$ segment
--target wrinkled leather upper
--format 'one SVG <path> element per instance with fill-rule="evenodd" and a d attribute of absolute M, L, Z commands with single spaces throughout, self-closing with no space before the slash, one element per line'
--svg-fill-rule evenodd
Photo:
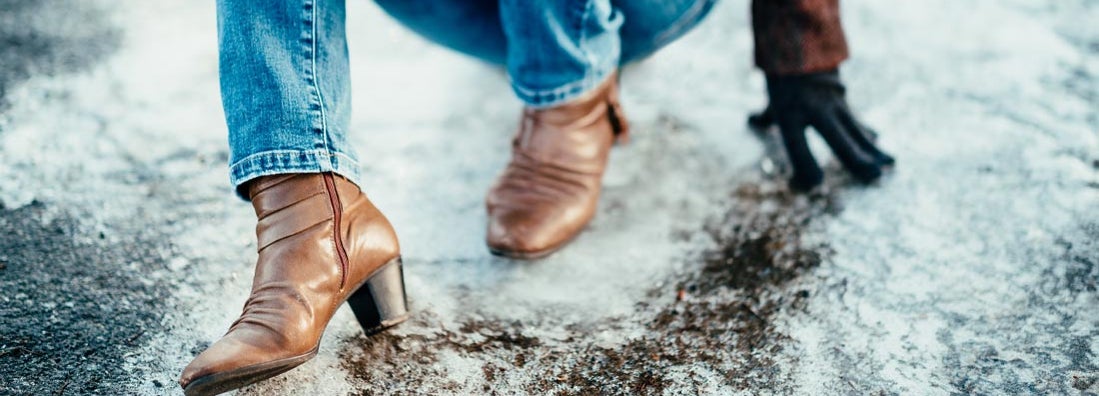
<path fill-rule="evenodd" d="M 395 234 L 389 222 L 354 184 L 339 176 L 328 176 L 336 195 L 331 195 L 323 174 L 294 174 L 263 177 L 251 183 L 249 192 L 258 220 L 256 229 L 258 254 L 251 294 L 239 319 L 232 324 L 226 335 L 197 357 L 183 372 L 179 383 L 184 386 L 195 379 L 206 375 L 308 354 L 315 349 L 328 322 L 340 304 L 377 269 L 400 254 Z M 336 247 L 334 199 L 341 210 L 339 233 L 348 261 L 345 270 Z"/>
<path fill-rule="evenodd" d="M 513 144 L 511 161 L 491 189 L 486 200 L 489 218 L 487 241 L 490 248 L 515 253 L 535 253 L 556 247 L 568 241 L 586 225 L 594 215 L 601 189 L 601 179 L 607 163 L 609 151 L 617 135 L 624 137 L 627 129 L 618 107 L 616 78 L 612 76 L 606 83 L 585 97 L 561 106 L 545 109 L 525 109 Z"/>

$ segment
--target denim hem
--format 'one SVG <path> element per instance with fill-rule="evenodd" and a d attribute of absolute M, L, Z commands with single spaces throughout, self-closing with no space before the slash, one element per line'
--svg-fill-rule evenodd
<path fill-rule="evenodd" d="M 580 80 L 574 81 L 555 88 L 539 90 L 524 87 L 513 79 L 511 83 L 513 90 L 520 100 L 524 102 L 530 108 L 546 108 L 556 106 L 571 101 L 580 97 L 600 86 L 618 67 L 618 60 L 616 58 L 593 70 Z"/>
<path fill-rule="evenodd" d="M 246 182 L 259 177 L 279 174 L 332 172 L 341 175 L 356 185 L 361 186 L 360 181 L 361 176 L 359 162 L 344 153 L 331 153 L 325 150 L 311 150 L 307 151 L 289 150 L 274 150 L 253 154 L 230 165 L 230 181 L 239 197 L 247 201 L 247 193 L 242 188 Z"/>

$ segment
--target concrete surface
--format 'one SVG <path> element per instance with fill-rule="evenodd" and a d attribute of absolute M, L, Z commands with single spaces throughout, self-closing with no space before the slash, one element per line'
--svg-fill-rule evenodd
<path fill-rule="evenodd" d="M 354 141 L 365 160 L 365 189 L 394 222 L 401 238 L 414 319 L 391 332 L 369 339 L 359 333 L 346 309 L 335 317 L 317 358 L 290 373 L 238 392 L 243 395 L 294 394 L 1098 394 L 1099 390 L 1099 27 L 1099 4 L 1089 0 L 845 2 L 844 15 L 854 55 L 843 69 L 853 104 L 900 161 L 898 169 L 875 187 L 855 187 L 832 162 L 825 191 L 810 197 L 790 195 L 773 169 L 782 159 L 744 127 L 744 116 L 764 104 L 762 77 L 751 68 L 747 1 L 724 1 L 701 28 L 624 76 L 624 103 L 637 133 L 632 144 L 615 150 L 598 218 L 577 242 L 545 261 L 515 262 L 491 257 L 483 246 L 483 194 L 504 162 L 519 107 L 500 72 L 427 43 L 397 26 L 368 1 L 348 4 L 355 95 Z M 0 366 L 0 394 L 180 394 L 174 381 L 187 361 L 224 332 L 246 297 L 254 254 L 251 208 L 233 197 L 227 184 L 225 132 L 217 90 L 215 21 L 212 1 L 1 1 L 0 6 Z M 819 139 L 813 148 L 829 159 Z"/>

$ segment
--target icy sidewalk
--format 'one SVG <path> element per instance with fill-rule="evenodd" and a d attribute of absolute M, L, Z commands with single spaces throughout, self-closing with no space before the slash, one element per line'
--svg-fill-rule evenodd
<path fill-rule="evenodd" d="M 751 68 L 747 2 L 723 2 L 701 29 L 624 75 L 624 104 L 637 133 L 631 145 L 615 149 L 599 216 L 580 240 L 550 259 L 527 263 L 492 258 L 483 245 L 483 194 L 503 164 L 519 108 L 501 72 L 430 45 L 388 20 L 368 1 L 348 4 L 355 98 L 354 140 L 366 162 L 364 189 L 398 227 L 415 317 L 394 331 L 368 340 L 359 334 L 348 311 L 338 313 L 315 361 L 239 394 L 439 393 L 804 394 L 1099 393 L 1099 246 L 1099 77 L 1099 33 L 1087 22 L 1099 19 L 1099 7 L 1086 1 L 937 1 L 914 4 L 847 1 L 843 12 L 855 57 L 844 67 L 852 102 L 901 161 L 897 172 L 874 188 L 852 187 L 832 168 L 828 193 L 809 198 L 789 195 L 759 169 L 762 145 L 742 125 L 747 112 L 764 105 L 762 78 Z M 148 394 L 175 392 L 178 373 L 191 357 L 224 332 L 245 299 L 254 255 L 251 208 L 231 196 L 225 176 L 225 133 L 217 91 L 213 8 L 204 2 L 86 2 L 109 10 L 107 23 L 121 34 L 119 51 L 87 72 L 59 77 L 35 76 L 10 92 L 0 131 L 0 225 L 8 250 L 1 253 L 0 360 L 43 361 L 72 348 L 73 365 L 0 371 L 0 391 L 85 393 L 101 391 Z M 19 326 L 34 323 L 67 336 L 66 343 Z M 78 325 L 61 320 L 82 310 L 101 310 Z M 52 253 L 59 244 L 73 253 Z"/>

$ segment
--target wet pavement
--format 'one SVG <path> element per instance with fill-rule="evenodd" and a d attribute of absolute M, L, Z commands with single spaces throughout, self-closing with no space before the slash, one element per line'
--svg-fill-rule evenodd
<path fill-rule="evenodd" d="M 394 222 L 402 243 L 413 318 L 390 333 L 364 338 L 345 309 L 337 313 L 316 359 L 291 372 L 237 393 L 247 395 L 284 394 L 1099 394 L 1099 78 L 1099 6 L 1088 0 L 940 2 L 912 4 L 847 1 L 843 10 L 854 57 L 843 67 L 853 105 L 901 162 L 895 172 L 874 186 L 856 186 L 831 162 L 826 189 L 806 197 L 783 189 L 773 137 L 760 139 L 743 124 L 746 114 L 764 103 L 762 78 L 752 67 L 746 1 L 723 1 L 703 26 L 652 59 L 624 71 L 623 96 L 636 138 L 614 151 L 598 216 L 579 240 L 549 259 L 522 263 L 491 257 L 483 245 L 483 194 L 503 164 L 519 108 L 501 72 L 428 44 L 391 22 L 369 1 L 348 4 L 355 96 L 352 140 L 364 160 L 364 189 Z M 0 394 L 180 394 L 174 381 L 187 361 L 222 334 L 245 301 L 254 254 L 251 208 L 233 197 L 225 173 L 225 132 L 218 93 L 213 4 L 180 1 L 142 2 L 52 0 L 39 2 L 0 1 L 0 258 Z M 813 141 L 822 159 L 827 147 Z"/>

